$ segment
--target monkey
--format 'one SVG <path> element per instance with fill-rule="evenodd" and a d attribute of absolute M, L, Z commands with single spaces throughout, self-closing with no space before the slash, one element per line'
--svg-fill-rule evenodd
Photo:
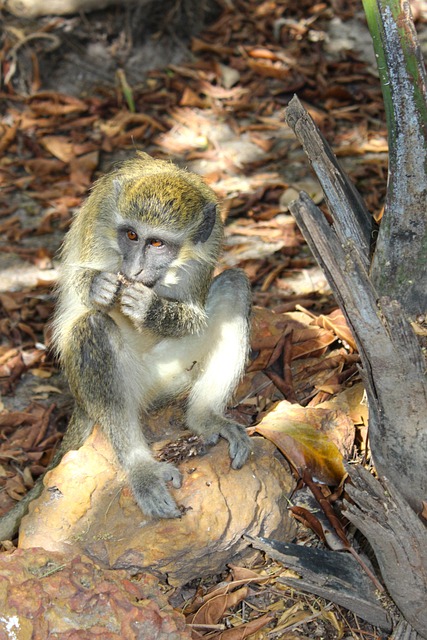
<path fill-rule="evenodd" d="M 186 426 L 208 446 L 214 445 L 221 436 L 228 441 L 232 469 L 239 469 L 244 465 L 252 448 L 244 426 L 225 418 L 224 411 L 243 373 L 249 350 L 250 287 L 247 276 L 241 269 L 229 269 L 213 277 L 222 247 L 224 228 L 216 195 L 198 175 L 138 151 L 134 158 L 125 161 L 96 182 L 89 196 L 74 218 L 60 251 L 61 265 L 57 288 L 58 297 L 53 320 L 53 344 L 75 400 L 75 408 L 61 445 L 50 466 L 55 467 L 67 450 L 80 448 L 97 423 L 111 444 L 119 465 L 125 470 L 134 498 L 144 514 L 156 518 L 176 518 L 182 514 L 168 488 L 168 482 L 177 489 L 181 484 L 181 474 L 174 465 L 154 460 L 142 431 L 141 416 L 178 398 L 186 397 Z M 41 482 L 18 504 L 0 522 L 0 540 L 11 537 L 31 500 L 41 493 Z"/>

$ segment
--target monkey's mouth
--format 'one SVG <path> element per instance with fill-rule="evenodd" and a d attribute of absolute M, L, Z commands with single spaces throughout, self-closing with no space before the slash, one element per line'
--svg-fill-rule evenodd
<path fill-rule="evenodd" d="M 156 283 L 156 279 L 151 278 L 149 277 L 145 277 L 140 275 L 136 277 L 135 277 L 133 281 L 138 282 L 149 288 L 152 288 Z"/>
<path fill-rule="evenodd" d="M 140 272 L 132 276 L 128 276 L 121 272 L 117 274 L 118 279 L 124 286 L 128 286 L 133 283 L 137 282 L 142 284 L 148 288 L 152 288 L 157 283 L 157 279 L 149 276 Z"/>

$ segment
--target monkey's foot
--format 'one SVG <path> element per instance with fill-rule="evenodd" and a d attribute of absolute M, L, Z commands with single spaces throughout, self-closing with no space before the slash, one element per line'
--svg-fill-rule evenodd
<path fill-rule="evenodd" d="M 181 516 L 182 514 L 167 488 L 166 483 L 171 481 L 174 488 L 180 488 L 182 481 L 181 473 L 176 467 L 168 463 L 164 462 L 150 461 L 132 470 L 129 473 L 129 479 L 133 494 L 141 510 L 147 515 L 159 518 L 176 518 Z"/>
<path fill-rule="evenodd" d="M 229 442 L 229 452 L 232 463 L 231 465 L 233 469 L 240 469 L 246 462 L 252 448 L 251 441 L 243 426 L 233 422 L 225 421 L 219 432 L 203 438 L 204 443 L 209 446 L 217 443 L 220 436 Z"/>

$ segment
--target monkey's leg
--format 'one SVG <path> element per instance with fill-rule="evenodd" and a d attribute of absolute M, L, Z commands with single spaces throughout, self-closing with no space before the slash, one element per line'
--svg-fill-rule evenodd
<path fill-rule="evenodd" d="M 155 461 L 144 438 L 139 421 L 141 402 L 144 396 L 144 383 L 147 373 L 139 361 L 134 346 L 127 344 L 120 329 L 106 313 L 90 312 L 80 318 L 73 328 L 63 358 L 71 389 L 79 404 L 93 421 L 99 424 L 110 441 L 120 464 L 127 473 L 134 496 L 141 509 L 148 515 L 165 518 L 179 517 L 181 513 L 165 485 L 170 480 L 176 488 L 182 483 L 179 471 L 172 465 Z"/>
<path fill-rule="evenodd" d="M 88 420 L 87 416 L 76 407 L 71 418 L 67 431 L 60 445 L 47 469 L 47 471 L 57 466 L 67 451 L 78 448 L 82 445 L 91 432 L 94 424 Z M 28 511 L 29 505 L 33 500 L 39 497 L 43 489 L 43 474 L 35 483 L 28 493 L 8 512 L 4 516 L 0 518 L 0 540 L 9 540 L 13 538 L 18 531 L 22 519 Z M 68 434 L 72 434 L 71 438 Z"/>
<path fill-rule="evenodd" d="M 207 350 L 201 372 L 190 393 L 187 412 L 187 424 L 190 429 L 203 437 L 206 444 L 215 444 L 220 436 L 228 440 L 231 460 L 233 468 L 240 468 L 246 461 L 251 449 L 250 440 L 244 427 L 223 417 L 223 413 L 243 373 L 249 349 L 249 320 L 251 299 L 248 279 L 242 270 L 232 269 L 224 272 L 215 278 L 210 289 L 206 306 L 208 317 L 208 327 L 203 337 Z"/>

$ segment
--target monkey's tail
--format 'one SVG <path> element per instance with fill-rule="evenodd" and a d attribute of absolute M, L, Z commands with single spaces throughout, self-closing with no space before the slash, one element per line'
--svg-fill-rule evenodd
<path fill-rule="evenodd" d="M 4 516 L 0 518 L 0 541 L 12 540 L 18 531 L 22 518 L 27 514 L 30 502 L 39 497 L 43 489 L 43 477 L 40 477 L 30 491 L 8 512 Z"/>

